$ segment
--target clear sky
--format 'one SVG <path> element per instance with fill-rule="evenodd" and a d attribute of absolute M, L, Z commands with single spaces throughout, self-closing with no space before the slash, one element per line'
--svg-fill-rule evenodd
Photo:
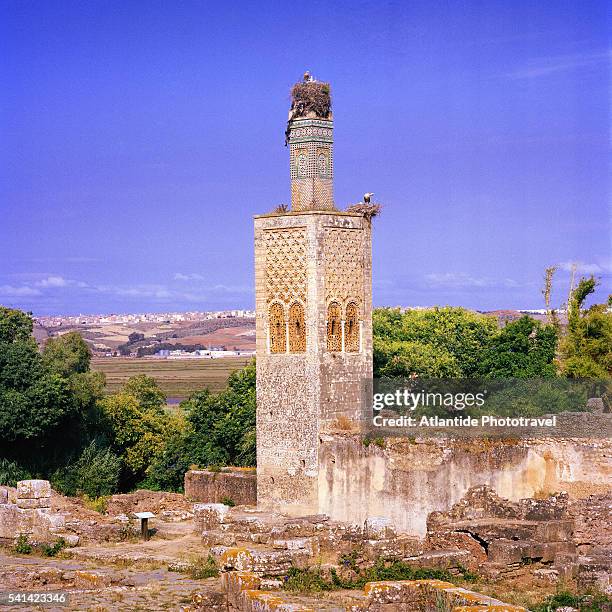
<path fill-rule="evenodd" d="M 385 211 L 374 223 L 374 305 L 459 305 L 479 309 L 542 307 L 541 289 L 544 267 L 560 264 L 554 301 L 559 304 L 567 295 L 569 261 L 581 262 L 581 270 L 601 277 L 600 300 L 611 287 L 610 139 L 611 31 L 610 3 L 603 1 L 402 1 L 217 2 L 2 0 L 0 4 L 0 303 L 44 314 L 249 308 L 254 306 L 252 216 L 289 201 L 288 151 L 283 145 L 290 87 L 307 68 L 319 79 L 331 81 L 335 122 L 335 195 L 338 208 L 360 200 L 365 191 L 375 192 Z"/>

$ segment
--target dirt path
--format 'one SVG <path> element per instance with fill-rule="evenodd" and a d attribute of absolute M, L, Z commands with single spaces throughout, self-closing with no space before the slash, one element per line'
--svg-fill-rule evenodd
<path fill-rule="evenodd" d="M 69 592 L 69 604 L 63 607 L 26 605 L 2 606 L 2 611 L 21 612 L 25 610 L 89 611 L 94 612 L 179 610 L 181 605 L 190 603 L 194 592 L 202 593 L 210 598 L 209 610 L 224 609 L 221 605 L 220 582 L 218 578 L 195 580 L 186 573 L 175 571 L 199 559 L 206 558 L 206 552 L 197 536 L 193 535 L 193 521 L 160 525 L 160 530 L 149 542 L 136 541 L 89 545 L 65 550 L 60 558 L 15 555 L 2 551 L 0 555 L 0 592 L 21 591 L 46 593 L 64 591 Z"/>

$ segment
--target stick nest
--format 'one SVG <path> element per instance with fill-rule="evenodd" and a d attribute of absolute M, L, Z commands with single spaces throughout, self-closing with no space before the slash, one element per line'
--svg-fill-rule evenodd
<path fill-rule="evenodd" d="M 361 202 L 356 204 L 350 205 L 346 210 L 347 212 L 356 213 L 363 215 L 369 222 L 375 217 L 379 215 L 382 210 L 382 204 L 372 203 L 368 204 Z"/>
<path fill-rule="evenodd" d="M 292 118 L 303 117 L 310 112 L 314 113 L 317 117 L 326 119 L 329 118 L 331 111 L 331 96 L 329 83 L 314 81 L 296 83 L 291 90 L 292 106 L 291 104 Z"/>

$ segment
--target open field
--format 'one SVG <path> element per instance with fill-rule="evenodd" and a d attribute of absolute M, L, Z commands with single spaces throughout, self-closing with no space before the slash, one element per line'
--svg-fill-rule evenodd
<path fill-rule="evenodd" d="M 195 359 L 177 360 L 122 358 L 93 358 L 92 363 L 92 369 L 106 373 L 107 387 L 107 393 L 113 393 L 119 391 L 120 387 L 132 376 L 139 374 L 144 374 L 155 378 L 167 397 L 175 399 L 185 399 L 193 392 L 207 387 L 213 392 L 217 392 L 225 388 L 228 376 L 235 370 L 244 367 L 251 359 L 247 357 L 229 357 L 218 359 Z"/>
<path fill-rule="evenodd" d="M 166 322 L 141 322 L 133 323 L 68 325 L 61 327 L 44 327 L 37 323 L 34 329 L 34 335 L 41 345 L 51 336 L 55 336 L 76 330 L 88 343 L 92 349 L 100 353 L 117 350 L 120 345 L 127 343 L 130 334 L 139 333 L 144 336 L 143 340 L 134 345 L 134 350 L 141 346 L 154 345 L 157 341 L 172 344 L 201 344 L 205 346 L 224 346 L 228 349 L 254 350 L 255 346 L 255 323 L 253 318 L 224 318 Z"/>

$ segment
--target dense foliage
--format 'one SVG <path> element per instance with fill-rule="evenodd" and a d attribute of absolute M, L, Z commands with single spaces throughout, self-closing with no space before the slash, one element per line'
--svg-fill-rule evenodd
<path fill-rule="evenodd" d="M 16 462 L 29 472 L 52 469 L 65 463 L 75 451 L 79 452 L 83 448 L 97 401 L 101 396 L 104 383 L 103 375 L 89 372 L 89 348 L 78 334 L 70 333 L 52 339 L 41 355 L 32 336 L 32 320 L 30 316 L 15 310 L 0 307 L 0 446 L 3 458 Z"/>
<path fill-rule="evenodd" d="M 555 368 L 553 364 L 557 342 L 557 332 L 553 326 L 545 325 L 525 316 L 499 329 L 494 318 L 460 308 L 447 307 L 422 310 L 376 309 L 373 314 L 374 348 L 374 375 L 392 377 L 416 375 L 432 378 L 464 378 L 487 377 L 522 378 L 555 376 Z"/>
<path fill-rule="evenodd" d="M 612 375 L 612 314 L 608 311 L 612 306 L 612 295 L 608 299 L 608 304 L 596 304 L 584 310 L 584 303 L 587 297 L 594 292 L 597 284 L 594 278 L 590 277 L 579 282 L 569 301 L 567 331 L 560 344 L 561 354 L 560 365 L 563 375 L 574 378 L 605 378 Z"/>
<path fill-rule="evenodd" d="M 155 488 L 178 490 L 182 487 L 184 473 L 191 464 L 206 466 L 217 465 L 255 466 L 255 366 L 253 362 L 241 370 L 235 372 L 229 377 L 227 389 L 216 395 L 212 394 L 206 389 L 195 393 L 186 401 L 180 405 L 185 414 L 185 427 L 168 438 L 163 450 L 152 463 L 147 473 L 146 485 Z"/>

